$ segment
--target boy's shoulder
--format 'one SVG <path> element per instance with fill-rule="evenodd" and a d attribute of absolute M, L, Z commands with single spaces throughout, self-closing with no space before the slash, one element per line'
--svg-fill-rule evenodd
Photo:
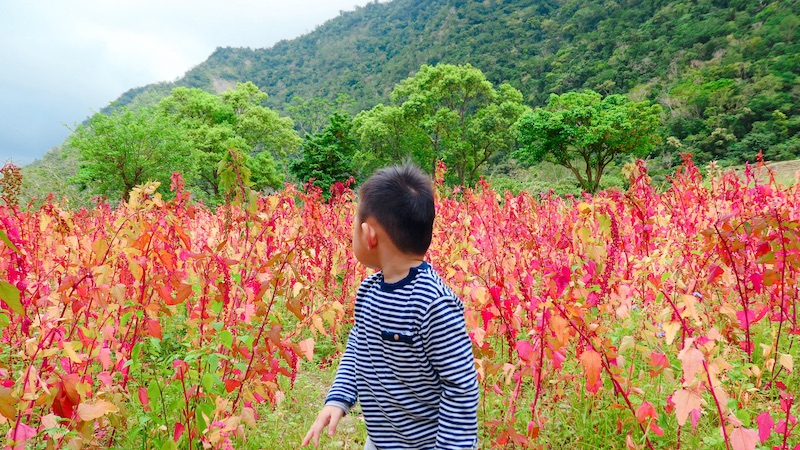
<path fill-rule="evenodd" d="M 429 300 L 434 300 L 442 298 L 452 298 L 458 300 L 457 296 L 447 284 L 442 279 L 436 270 L 427 262 L 423 262 L 420 266 L 412 268 L 408 276 L 402 281 L 395 283 L 385 283 L 382 274 L 379 272 L 374 273 L 363 280 L 359 290 L 363 292 L 374 290 L 384 293 L 393 294 L 409 295 L 413 298 L 422 299 L 417 297 L 427 298 Z"/>

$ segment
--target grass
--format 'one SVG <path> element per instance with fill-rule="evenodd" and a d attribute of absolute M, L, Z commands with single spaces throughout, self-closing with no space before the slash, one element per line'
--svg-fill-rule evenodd
<path fill-rule="evenodd" d="M 258 410 L 258 428 L 254 430 L 246 427 L 244 438 L 234 443 L 236 449 L 263 449 L 282 450 L 299 449 L 302 441 L 323 405 L 327 392 L 333 381 L 336 371 L 336 365 L 329 367 L 320 367 L 314 362 L 304 362 L 292 389 L 289 380 L 282 379 L 282 386 L 287 393 L 285 399 L 273 407 L 268 404 Z M 335 437 L 329 437 L 326 430 L 322 432 L 319 449 L 356 450 L 363 449 L 366 437 L 366 430 L 359 406 L 357 405 L 352 411 L 340 421 Z"/>

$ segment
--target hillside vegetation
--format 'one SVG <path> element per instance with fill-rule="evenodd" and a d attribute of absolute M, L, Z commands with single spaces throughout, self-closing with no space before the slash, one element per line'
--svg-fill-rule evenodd
<path fill-rule="evenodd" d="M 385 101 L 397 82 L 414 74 L 422 64 L 470 64 L 484 72 L 493 84 L 507 82 L 520 90 L 529 106 L 544 106 L 550 94 L 590 88 L 602 94 L 626 93 L 638 100 L 648 99 L 661 104 L 666 111 L 664 135 L 676 137 L 671 147 L 665 142 L 662 151 L 692 151 L 699 162 L 715 159 L 754 160 L 758 150 L 763 150 L 768 159 L 791 159 L 800 153 L 797 132 L 800 128 L 799 107 L 800 37 L 797 1 L 784 0 L 774 2 L 707 0 L 692 2 L 668 1 L 487 0 L 482 2 L 457 0 L 397 0 L 386 3 L 372 3 L 334 18 L 307 35 L 262 49 L 221 48 L 175 83 L 161 83 L 131 90 L 118 99 L 121 105 L 148 104 L 165 95 L 175 86 L 197 87 L 215 92 L 249 80 L 269 94 L 269 106 L 284 111 L 294 96 L 334 98 L 343 93 L 353 98 L 352 113 Z"/>
<path fill-rule="evenodd" d="M 247 137 L 237 149 L 260 185 L 277 187 L 284 182 L 305 182 L 310 174 L 327 186 L 403 156 L 432 169 L 431 159 L 442 159 L 459 174 L 455 181 L 469 184 L 487 175 L 497 187 L 533 191 L 554 189 L 557 194 L 580 193 L 587 183 L 573 179 L 575 174 L 601 161 L 603 178 L 588 184 L 592 190 L 626 185 L 619 171 L 634 156 L 646 158 L 655 183 L 660 184 L 681 160 L 680 155 L 688 152 L 699 165 L 717 160 L 722 167 L 756 161 L 760 151 L 769 162 L 800 159 L 800 7 L 796 0 L 760 1 L 703 0 L 699 1 L 501 0 L 471 1 L 449 0 L 398 0 L 371 4 L 337 16 L 306 35 L 265 48 L 219 48 L 207 59 L 173 83 L 158 83 L 129 90 L 104 110 L 156 108 L 180 88 L 189 88 L 198 99 L 201 91 L 221 97 L 244 82 L 259 88 L 254 105 L 292 119 L 299 143 L 296 151 L 270 149 Z M 624 95 L 632 102 L 659 106 L 661 122 L 649 132 L 653 144 L 584 163 L 551 157 L 520 163 L 516 121 L 526 109 L 547 108 L 560 102 L 552 97 L 590 90 L 603 96 Z M 473 100 L 456 98 L 458 90 L 439 95 L 421 84 L 414 91 L 426 97 L 428 113 L 420 114 L 403 86 L 421 82 L 427 67 L 455 66 L 479 81 L 488 94 L 463 110 L 475 120 L 450 127 L 443 147 L 422 145 L 439 133 L 429 121 L 455 101 L 467 106 Z M 47 173 L 76 174 L 75 164 L 92 165 L 78 150 L 69 148 L 71 140 L 25 169 L 24 200 L 50 191 L 73 192 L 76 176 L 68 177 L 56 187 Z M 220 119 L 207 133 L 188 132 L 196 146 L 186 159 L 194 167 L 183 171 L 194 193 L 201 194 L 192 182 L 200 165 L 214 169 L 229 146 L 230 133 L 216 131 L 233 126 L 234 111 L 221 116 L 205 108 L 206 126 Z M 205 188 L 212 204 L 222 199 L 214 174 Z M 329 167 L 331 161 L 356 161 L 361 167 Z M 526 144 L 528 154 L 536 154 L 542 143 L 536 139 Z M 216 155 L 201 165 L 195 155 L 199 151 Z M 191 121 L 166 108 L 183 128 Z M 478 141 L 467 135 L 479 127 Z M 472 146 L 472 157 L 459 147 Z M 565 173 L 548 160 L 568 169 Z"/>

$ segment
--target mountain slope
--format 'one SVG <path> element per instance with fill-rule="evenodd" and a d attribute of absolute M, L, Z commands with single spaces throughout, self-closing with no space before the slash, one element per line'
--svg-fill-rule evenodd
<path fill-rule="evenodd" d="M 218 93 L 240 81 L 252 81 L 269 94 L 268 106 L 282 111 L 294 96 L 331 98 L 347 93 L 354 101 L 352 113 L 386 101 L 395 84 L 416 72 L 422 64 L 469 63 L 483 71 L 493 83 L 509 82 L 523 93 L 531 107 L 545 104 L 550 94 L 589 88 L 604 94 L 627 93 L 637 100 L 646 99 L 662 104 L 668 114 L 663 134 L 676 138 L 662 152 L 692 151 L 700 161 L 729 158 L 733 163 L 753 158 L 760 149 L 771 159 L 791 159 L 800 155 L 800 7 L 797 0 L 758 1 L 744 0 L 701 0 L 690 2 L 667 0 L 395 0 L 388 3 L 372 3 L 332 19 L 306 35 L 262 49 L 218 48 L 208 59 L 174 83 L 160 83 L 130 90 L 118 100 L 121 105 L 153 104 L 176 86 L 192 86 Z"/>

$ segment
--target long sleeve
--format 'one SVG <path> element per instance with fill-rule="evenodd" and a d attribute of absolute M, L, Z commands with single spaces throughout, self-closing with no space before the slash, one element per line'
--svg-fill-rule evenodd
<path fill-rule="evenodd" d="M 346 414 L 354 406 L 358 399 L 356 380 L 356 369 L 355 358 L 357 351 L 359 335 L 356 321 L 356 323 L 349 333 L 345 351 L 338 368 L 337 373 L 332 386 L 328 393 L 326 400 L 326 405 L 334 405 L 344 409 Z"/>
<path fill-rule="evenodd" d="M 420 332 L 427 356 L 441 380 L 442 389 L 439 408 L 436 450 L 473 449 L 477 440 L 477 410 L 479 399 L 479 389 L 472 350 L 472 345 L 466 330 L 461 303 L 454 297 L 445 297 L 431 304 L 422 321 Z"/>

